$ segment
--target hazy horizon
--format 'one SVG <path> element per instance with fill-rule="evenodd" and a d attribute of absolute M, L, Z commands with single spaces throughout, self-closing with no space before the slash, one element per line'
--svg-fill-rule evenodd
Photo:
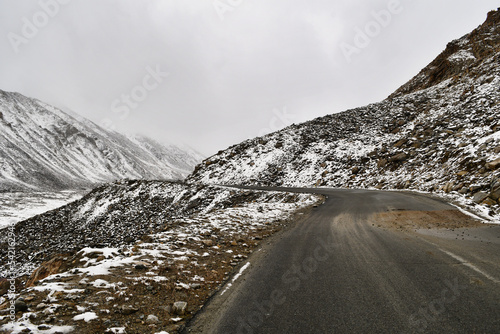
<path fill-rule="evenodd" d="M 221 0 L 196 2 L 111 0 L 106 1 L 48 0 L 25 2 L 7 0 L 0 3 L 1 56 L 3 60 L 0 64 L 0 89 L 19 93 L 42 100 L 64 110 L 70 110 L 98 124 L 124 132 L 141 133 L 161 142 L 184 143 L 208 156 L 238 142 L 297 123 L 382 100 L 415 75 L 441 52 L 451 40 L 459 38 L 485 21 L 487 12 L 498 7 L 498 1 L 453 1 L 431 2 L 347 0 L 334 1 L 318 0 L 308 2 L 279 0 L 274 2 Z"/>

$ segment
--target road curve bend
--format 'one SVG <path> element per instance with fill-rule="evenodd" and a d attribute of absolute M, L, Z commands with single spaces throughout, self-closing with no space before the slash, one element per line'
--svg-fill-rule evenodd
<path fill-rule="evenodd" d="M 324 204 L 314 209 L 292 227 L 267 243 L 251 256 L 241 276 L 222 293 L 218 293 L 203 310 L 199 312 L 183 332 L 190 333 L 405 333 L 500 333 L 500 226 L 480 225 L 446 203 L 421 195 L 407 193 L 359 190 L 269 188 L 268 190 L 280 190 L 320 193 L 328 197 Z"/>

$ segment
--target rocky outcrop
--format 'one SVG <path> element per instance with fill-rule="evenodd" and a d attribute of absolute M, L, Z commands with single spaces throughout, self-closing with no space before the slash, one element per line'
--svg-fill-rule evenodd
<path fill-rule="evenodd" d="M 51 275 L 56 274 L 64 270 L 67 263 L 68 256 L 56 256 L 48 261 L 42 263 L 41 266 L 36 269 L 30 276 L 26 284 L 26 288 L 33 286 L 37 282 Z"/>
<path fill-rule="evenodd" d="M 408 94 L 437 85 L 448 79 L 454 79 L 460 76 L 476 64 L 489 57 L 495 54 L 499 51 L 500 37 L 496 30 L 500 24 L 500 11 L 493 11 L 488 14 L 485 23 L 464 38 L 450 42 L 442 53 L 432 62 L 426 67 L 414 78 L 406 84 L 399 88 L 391 97 L 403 94 Z"/>

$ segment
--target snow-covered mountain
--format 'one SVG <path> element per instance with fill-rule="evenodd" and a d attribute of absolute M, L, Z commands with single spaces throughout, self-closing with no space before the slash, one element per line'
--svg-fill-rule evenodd
<path fill-rule="evenodd" d="M 193 168 L 203 157 L 191 149 L 183 149 L 176 146 L 164 146 L 151 139 L 140 136 L 128 137 L 115 132 L 109 132 L 89 121 L 76 115 L 70 115 L 56 108 L 38 100 L 26 97 L 18 93 L 0 92 L 0 191 L 53 189 L 57 190 L 82 186 L 124 178 L 153 179 L 181 179 L 191 172 Z"/>
<path fill-rule="evenodd" d="M 252 184 L 298 186 L 322 186 L 391 189 L 406 189 L 454 193 L 490 207 L 491 211 L 499 213 L 500 178 L 500 9 L 489 13 L 486 22 L 471 33 L 450 43 L 438 57 L 415 77 L 382 102 L 323 117 L 233 146 L 205 160 L 187 180 L 212 184 Z"/>

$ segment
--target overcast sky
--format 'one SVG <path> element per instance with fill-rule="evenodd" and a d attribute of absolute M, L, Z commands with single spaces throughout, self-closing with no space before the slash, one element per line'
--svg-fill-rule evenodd
<path fill-rule="evenodd" d="M 186 143 L 208 156 L 243 140 L 289 125 L 382 100 L 416 74 L 439 54 L 451 40 L 461 37 L 485 21 L 487 12 L 500 6 L 499 0 L 431 0 L 215 0 L 44 0 L 38 1 L 0 0 L 0 89 L 38 98 L 65 110 L 71 110 L 95 122 L 123 132 L 143 133 L 162 142 Z"/>

